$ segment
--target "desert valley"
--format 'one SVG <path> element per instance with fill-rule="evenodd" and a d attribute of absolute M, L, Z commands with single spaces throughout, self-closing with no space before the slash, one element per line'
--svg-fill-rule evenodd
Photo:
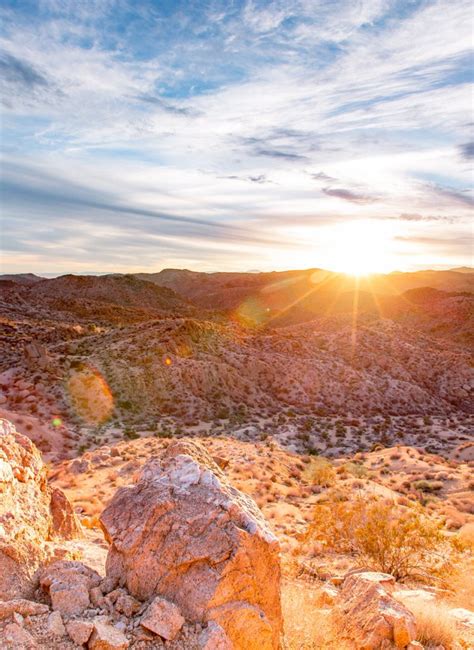
<path fill-rule="evenodd" d="M 0 648 L 91 649 L 153 648 L 223 650 L 391 648 L 452 650 L 474 648 L 474 413 L 472 365 L 474 274 L 471 268 L 355 277 L 317 269 L 271 273 L 203 273 L 168 269 L 155 274 L 66 275 L 48 280 L 31 274 L 0 276 L 1 365 L 0 370 Z"/>

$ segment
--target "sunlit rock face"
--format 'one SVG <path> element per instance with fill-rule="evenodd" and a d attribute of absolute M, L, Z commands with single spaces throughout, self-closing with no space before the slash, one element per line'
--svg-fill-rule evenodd
<path fill-rule="evenodd" d="M 9 421 L 0 418 L 0 599 L 31 596 L 34 586 L 32 579 L 37 568 L 47 557 L 46 542 L 67 532 L 66 537 L 70 538 L 80 533 L 80 526 L 67 499 L 61 491 L 56 489 L 53 493 L 47 483 L 47 470 L 35 445 L 25 436 L 18 433 Z"/>
<path fill-rule="evenodd" d="M 134 596 L 144 600 L 159 594 L 178 605 L 187 620 L 203 622 L 214 621 L 224 629 L 235 648 L 258 649 L 279 648 L 281 630 L 279 545 L 254 502 L 248 497 L 228 485 L 221 471 L 204 449 L 192 443 L 178 443 L 169 448 L 161 459 L 153 458 L 144 467 L 136 486 L 119 489 L 100 519 L 110 546 L 107 562 L 107 574 L 120 580 Z"/>

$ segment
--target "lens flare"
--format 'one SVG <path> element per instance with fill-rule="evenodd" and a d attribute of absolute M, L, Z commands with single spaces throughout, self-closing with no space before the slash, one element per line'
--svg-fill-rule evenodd
<path fill-rule="evenodd" d="M 113 407 L 113 397 L 110 389 L 106 381 L 97 369 L 88 366 L 84 366 L 79 370 L 75 371 L 70 375 L 67 386 L 72 406 L 80 417 L 89 424 L 97 425 L 103 423 L 110 417 Z"/>
<path fill-rule="evenodd" d="M 257 327 L 263 325 L 268 321 L 270 309 L 259 299 L 252 297 L 242 303 L 236 311 L 236 317 L 239 322 L 247 326 L 252 326 Z"/>

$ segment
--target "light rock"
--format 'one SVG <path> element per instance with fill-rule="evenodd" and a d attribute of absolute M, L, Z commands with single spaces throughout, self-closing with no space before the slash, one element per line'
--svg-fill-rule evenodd
<path fill-rule="evenodd" d="M 94 625 L 90 621 L 80 620 L 70 620 L 66 625 L 66 629 L 68 634 L 72 641 L 78 645 L 83 645 L 87 643 L 94 629 Z"/>
<path fill-rule="evenodd" d="M 66 632 L 61 615 L 59 611 L 54 611 L 48 616 L 47 626 L 48 632 L 54 635 L 59 636 L 65 636 Z"/>
<path fill-rule="evenodd" d="M 178 607 L 174 604 L 161 597 L 156 597 L 149 606 L 145 612 L 141 622 L 142 626 L 165 639 L 170 640 L 175 639 L 182 627 L 185 621 Z"/>
<path fill-rule="evenodd" d="M 68 561 L 57 561 L 46 567 L 40 574 L 40 585 L 50 596 L 53 610 L 57 610 L 65 616 L 80 615 L 90 604 L 89 590 L 93 587 L 100 585 L 101 577 L 93 570 L 80 562 Z"/>
<path fill-rule="evenodd" d="M 474 611 L 468 610 L 464 608 L 454 608 L 449 610 L 449 614 L 459 623 L 473 631 L 474 631 Z"/>
<path fill-rule="evenodd" d="M 393 593 L 395 586 L 395 580 L 394 576 L 385 573 L 372 571 L 367 571 L 356 570 L 348 572 L 344 577 L 344 580 L 350 576 L 359 574 L 363 574 L 363 579 L 365 583 L 373 583 L 379 585 L 389 593 Z"/>
<path fill-rule="evenodd" d="M 91 650 L 124 650 L 129 647 L 129 642 L 124 634 L 113 626 L 103 622 L 96 621 L 94 624 L 94 628 L 88 643 L 88 648 Z"/>
<path fill-rule="evenodd" d="M 199 634 L 198 641 L 200 650 L 233 650 L 233 646 L 229 638 L 221 626 L 213 621 L 211 621 L 205 629 Z"/>
<path fill-rule="evenodd" d="M 177 442 L 169 447 L 161 459 L 153 458 L 144 466 L 136 485 L 119 489 L 101 517 L 101 523 L 110 546 L 106 565 L 107 575 L 121 581 L 132 595 L 143 601 L 157 594 L 178 605 L 186 620 L 203 623 L 214 621 L 221 625 L 236 649 L 255 650 L 272 650 L 279 647 L 282 625 L 280 598 L 279 544 L 254 502 L 227 483 L 222 472 L 202 446 L 194 443 Z"/>
<path fill-rule="evenodd" d="M 344 623 L 346 633 L 355 643 L 359 650 L 376 650 L 384 645 L 388 647 L 392 644 L 397 648 L 404 648 L 416 638 L 415 620 L 411 612 L 393 598 L 382 585 L 385 584 L 391 586 L 392 582 L 387 580 L 385 574 L 380 574 L 380 582 L 377 578 L 375 573 L 353 573 L 345 579 L 336 602 L 334 612 Z"/>
<path fill-rule="evenodd" d="M 0 599 L 7 600 L 17 597 L 32 597 L 35 586 L 33 577 L 40 564 L 48 558 L 46 543 L 54 535 L 62 536 L 61 530 L 55 530 L 56 522 L 51 513 L 52 492 L 47 482 L 47 472 L 38 450 L 29 438 L 18 433 L 9 421 L 0 418 L 0 577 Z M 65 505 L 68 500 L 64 497 Z"/>
<path fill-rule="evenodd" d="M 423 589 L 408 589 L 404 588 L 394 590 L 392 594 L 394 598 L 401 601 L 405 604 L 410 601 L 423 602 L 428 603 L 436 601 L 436 594 Z"/>
<path fill-rule="evenodd" d="M 43 614 L 49 612 L 49 608 L 47 605 L 24 599 L 13 599 L 8 601 L 0 602 L 0 619 L 7 618 L 14 613 L 22 614 L 22 616 L 34 616 Z"/>

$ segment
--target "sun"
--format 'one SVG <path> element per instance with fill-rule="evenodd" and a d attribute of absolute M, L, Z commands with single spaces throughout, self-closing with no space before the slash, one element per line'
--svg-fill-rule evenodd
<path fill-rule="evenodd" d="M 358 221 L 338 226 L 335 235 L 334 247 L 328 253 L 328 265 L 336 271 L 359 277 L 366 275 L 388 271 L 390 264 L 390 238 L 388 232 L 382 228 L 376 223 L 368 221 Z"/>

